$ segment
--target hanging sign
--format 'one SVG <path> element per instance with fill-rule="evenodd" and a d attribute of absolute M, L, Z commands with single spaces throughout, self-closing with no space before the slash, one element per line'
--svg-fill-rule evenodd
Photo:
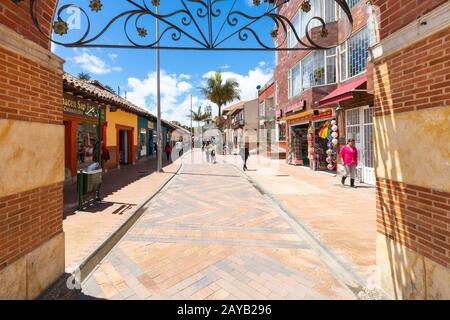
<path fill-rule="evenodd" d="M 313 121 L 316 121 L 321 119 L 325 119 L 329 118 L 333 116 L 333 113 L 331 109 L 328 110 L 324 112 L 321 112 L 317 115 L 313 115 L 312 118 Z"/>
<path fill-rule="evenodd" d="M 306 105 L 306 101 L 304 100 L 300 100 L 300 101 L 285 108 L 284 112 L 285 114 L 291 112 L 297 112 L 302 111 L 305 109 Z"/>
<path fill-rule="evenodd" d="M 98 113 L 101 108 L 100 106 L 88 100 L 84 99 L 77 98 L 66 94 L 64 94 L 63 101 L 63 111 L 65 114 L 74 115 L 86 118 L 98 119 Z M 105 121 L 105 114 L 106 113 L 102 112 L 101 117 L 102 121 Z"/>

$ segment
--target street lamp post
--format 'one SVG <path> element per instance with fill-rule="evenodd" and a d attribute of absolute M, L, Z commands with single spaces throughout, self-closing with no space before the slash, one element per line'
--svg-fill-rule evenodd
<path fill-rule="evenodd" d="M 162 153 L 163 149 L 162 144 L 163 139 L 162 138 L 161 110 L 161 104 L 160 81 L 160 56 L 159 41 L 157 47 L 156 52 L 156 58 L 157 80 L 157 134 L 158 132 L 157 139 L 157 146 L 158 150 L 157 155 L 157 172 L 163 172 L 162 167 Z M 156 33 L 155 31 L 156 38 L 157 42 L 159 38 L 159 19 L 156 19 Z M 159 7 L 157 4 L 155 7 L 155 11 L 158 16 L 159 13 Z"/>

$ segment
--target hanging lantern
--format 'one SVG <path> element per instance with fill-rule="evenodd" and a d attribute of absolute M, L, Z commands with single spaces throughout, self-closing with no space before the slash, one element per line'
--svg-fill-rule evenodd
<path fill-rule="evenodd" d="M 338 137 L 338 133 L 336 132 L 332 132 L 331 136 L 333 137 L 331 138 L 337 138 Z"/>
<path fill-rule="evenodd" d="M 333 154 L 333 150 L 332 149 L 328 149 L 326 152 L 327 155 L 330 156 Z"/>
<path fill-rule="evenodd" d="M 338 129 L 337 125 L 333 125 L 332 127 L 332 131 L 336 132 Z"/>
<path fill-rule="evenodd" d="M 332 127 L 333 126 L 337 124 L 336 120 L 332 120 L 331 123 Z"/>
<path fill-rule="evenodd" d="M 338 143 L 338 141 L 335 137 L 332 141 L 332 143 L 335 147 Z"/>

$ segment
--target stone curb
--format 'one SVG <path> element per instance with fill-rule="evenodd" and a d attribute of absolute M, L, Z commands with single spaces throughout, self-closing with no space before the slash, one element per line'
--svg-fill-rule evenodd
<path fill-rule="evenodd" d="M 365 299 L 369 296 L 373 299 L 387 299 L 383 293 L 375 289 L 369 289 L 366 282 L 353 268 L 345 259 L 339 256 L 328 246 L 321 241 L 317 234 L 300 221 L 279 201 L 275 197 L 272 193 L 257 182 L 235 164 L 232 164 L 252 185 L 256 189 L 271 202 L 283 217 L 294 227 L 295 231 L 302 235 L 311 247 L 318 253 L 319 257 L 333 272 L 338 279 L 359 299 Z"/>

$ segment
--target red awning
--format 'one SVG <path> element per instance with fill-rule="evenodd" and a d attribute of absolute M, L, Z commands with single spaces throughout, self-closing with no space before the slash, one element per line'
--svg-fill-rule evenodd
<path fill-rule="evenodd" d="M 322 107 L 328 105 L 337 103 L 342 101 L 347 100 L 354 98 L 354 91 L 363 85 L 367 83 L 367 78 L 368 77 L 364 76 L 354 80 L 346 83 L 333 91 L 322 99 L 319 103 L 319 107 Z"/>

